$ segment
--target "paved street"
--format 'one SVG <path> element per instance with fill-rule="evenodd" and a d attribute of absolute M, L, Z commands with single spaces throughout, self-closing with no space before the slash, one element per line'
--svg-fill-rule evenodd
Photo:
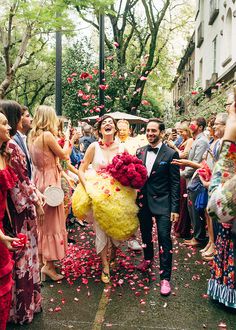
<path fill-rule="evenodd" d="M 70 286 L 65 280 L 61 283 L 46 282 L 42 289 L 44 299 L 43 304 L 43 312 L 35 317 L 34 322 L 30 325 L 22 327 L 25 329 L 40 330 L 72 329 L 81 330 L 115 329 L 119 330 L 138 329 L 173 329 L 177 330 L 184 329 L 188 330 L 209 329 L 236 329 L 236 312 L 224 308 L 220 304 L 209 301 L 206 295 L 207 279 L 209 275 L 209 266 L 201 261 L 199 252 L 195 249 L 186 248 L 174 239 L 173 258 L 173 275 L 172 279 L 173 289 L 172 295 L 166 298 L 159 295 L 159 275 L 158 260 L 156 260 L 155 268 L 147 274 L 141 274 L 133 269 L 132 265 L 137 263 L 142 255 L 128 251 L 126 244 L 122 244 L 122 250 L 119 254 L 118 265 L 113 274 L 113 286 L 105 285 L 100 282 L 99 270 L 93 265 L 94 270 L 87 284 L 86 277 L 83 277 L 83 284 L 80 277 Z M 85 230 L 75 227 L 75 236 L 79 242 L 79 246 L 83 249 L 93 247 L 93 235 L 90 229 Z M 9 324 L 8 329 L 12 330 L 21 328 Z M 95 254 L 91 251 L 90 263 Z"/>

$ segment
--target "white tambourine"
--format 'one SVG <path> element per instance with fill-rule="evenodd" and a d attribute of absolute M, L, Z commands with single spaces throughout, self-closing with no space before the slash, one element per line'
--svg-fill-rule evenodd
<path fill-rule="evenodd" d="M 46 204 L 52 207 L 56 207 L 62 204 L 62 203 L 64 199 L 64 191 L 59 187 L 53 186 L 49 186 L 45 189 L 44 194 L 44 195 L 46 199 Z"/>

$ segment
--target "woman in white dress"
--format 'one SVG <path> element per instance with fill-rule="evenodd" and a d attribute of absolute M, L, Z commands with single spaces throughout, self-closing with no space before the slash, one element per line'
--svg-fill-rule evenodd
<path fill-rule="evenodd" d="M 109 115 L 104 115 L 98 123 L 98 132 L 101 139 L 99 142 L 94 142 L 89 146 L 81 163 L 79 170 L 79 175 L 80 181 L 86 190 L 86 182 L 85 173 L 88 169 L 88 168 L 91 163 L 92 168 L 97 171 L 104 168 L 111 163 L 113 158 L 118 154 L 125 151 L 123 146 L 116 141 L 115 140 L 115 135 L 117 131 L 116 121 Z M 110 260 L 109 253 L 109 247 L 111 243 L 114 248 L 113 252 L 120 242 L 115 240 L 107 235 L 100 227 L 94 218 L 94 227 L 96 235 L 96 240 L 95 242 L 97 254 L 100 254 L 101 257 L 103 270 L 102 271 L 101 280 L 105 283 L 109 283 L 110 279 L 110 269 L 109 264 Z"/>

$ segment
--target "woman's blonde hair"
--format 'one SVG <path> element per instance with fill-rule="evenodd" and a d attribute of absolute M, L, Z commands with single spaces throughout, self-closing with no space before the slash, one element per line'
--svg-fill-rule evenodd
<path fill-rule="evenodd" d="M 30 140 L 31 141 L 32 141 L 36 138 L 43 132 L 48 131 L 55 135 L 57 134 L 58 126 L 59 121 L 58 120 L 56 113 L 53 107 L 44 105 L 41 105 L 37 107 L 32 123 L 32 129 L 29 136 Z"/>
<path fill-rule="evenodd" d="M 186 131 L 189 138 L 192 137 L 192 133 L 190 129 L 189 130 L 189 125 L 185 122 L 184 122 L 180 124 L 179 129 L 185 131 Z"/>

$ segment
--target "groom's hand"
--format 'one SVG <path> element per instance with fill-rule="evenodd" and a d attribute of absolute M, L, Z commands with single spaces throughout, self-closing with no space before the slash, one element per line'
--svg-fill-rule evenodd
<path fill-rule="evenodd" d="M 171 215 L 170 220 L 171 218 L 171 222 L 177 222 L 179 218 L 179 214 L 177 213 L 173 213 L 172 211 Z"/>

